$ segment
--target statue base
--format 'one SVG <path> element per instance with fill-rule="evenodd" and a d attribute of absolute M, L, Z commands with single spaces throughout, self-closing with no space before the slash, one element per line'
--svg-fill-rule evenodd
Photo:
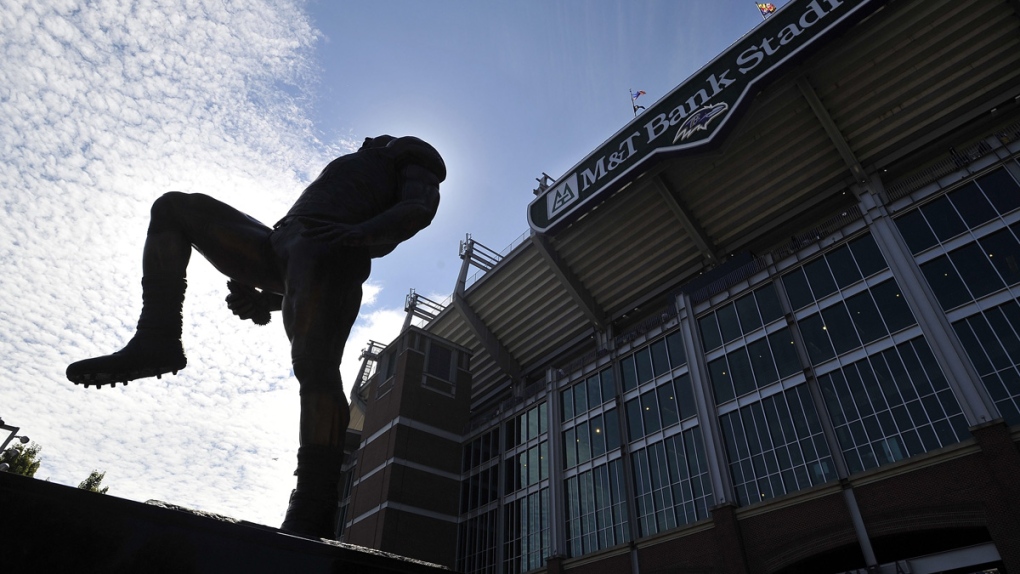
<path fill-rule="evenodd" d="M 185 572 L 192 573 L 252 572 L 280 572 L 374 574 L 450 574 L 448 568 L 330 540 L 314 540 L 285 534 L 274 528 L 159 502 L 140 503 L 0 471 L 0 538 L 4 545 L 3 570 L 13 572 Z"/>

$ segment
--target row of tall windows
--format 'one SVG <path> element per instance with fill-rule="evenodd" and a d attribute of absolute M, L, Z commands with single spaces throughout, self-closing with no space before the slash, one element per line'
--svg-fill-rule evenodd
<path fill-rule="evenodd" d="M 824 439 L 823 430 L 806 385 L 802 384 L 786 391 L 777 393 L 721 416 L 720 421 L 736 497 L 740 505 L 747 505 L 828 481 L 837 477 L 833 461 Z"/>
<path fill-rule="evenodd" d="M 563 390 L 560 395 L 562 403 L 565 483 L 568 552 L 572 556 L 578 556 L 626 542 L 629 538 L 625 489 L 624 468 L 620 450 L 621 442 L 620 416 L 616 404 L 617 389 L 612 369 L 605 369 Z M 646 357 L 650 367 L 651 357 L 650 352 Z"/>
<path fill-rule="evenodd" d="M 633 385 L 625 386 L 623 400 L 627 424 L 627 436 L 631 446 L 631 471 L 634 488 L 637 536 L 646 536 L 707 518 L 712 494 L 701 433 L 697 418 L 697 409 L 681 331 L 674 330 L 638 349 L 632 354 L 638 375 Z M 745 326 L 761 319 L 753 294 L 742 299 L 739 306 L 731 305 L 729 311 L 735 321 L 744 320 Z M 641 376 L 642 357 L 648 355 L 652 367 L 645 377 Z M 626 356 L 619 364 L 625 368 L 630 365 Z M 712 326 L 718 332 L 718 324 Z"/>
<path fill-rule="evenodd" d="M 959 404 L 928 345 L 921 336 L 867 357 L 820 377 L 819 382 L 843 456 L 851 473 L 858 472 L 955 443 L 969 436 L 968 425 Z"/>
<path fill-rule="evenodd" d="M 505 472 L 503 515 L 503 574 L 517 574 L 543 566 L 550 554 L 551 537 L 550 524 L 549 475 L 548 404 L 543 401 L 504 423 L 505 449 L 503 460 Z"/>
<path fill-rule="evenodd" d="M 622 460 L 618 458 L 568 477 L 565 482 L 567 514 L 567 538 L 571 556 L 578 556 L 627 542 L 629 538 Z"/>
<path fill-rule="evenodd" d="M 1020 307 L 1014 299 L 1006 303 L 958 321 L 953 326 L 975 368 L 1002 416 L 1009 425 L 1020 424 Z"/>
<path fill-rule="evenodd" d="M 699 427 L 696 426 L 633 452 L 632 459 L 638 523 L 640 535 L 645 536 L 708 518 L 708 509 L 711 504 L 712 490 L 705 458 L 704 446 Z"/>
<path fill-rule="evenodd" d="M 1020 187 L 1015 174 L 1020 174 L 1020 164 L 1014 161 L 896 216 L 895 221 L 941 307 L 950 316 L 953 329 L 999 412 L 1008 424 L 1020 424 L 1020 342 L 1017 335 L 1020 323 L 1016 286 L 1020 281 Z"/>

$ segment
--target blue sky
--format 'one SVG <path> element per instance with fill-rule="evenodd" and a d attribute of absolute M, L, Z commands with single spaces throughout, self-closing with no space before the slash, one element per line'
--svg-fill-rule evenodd
<path fill-rule="evenodd" d="M 633 118 L 627 89 L 646 91 L 639 102 L 649 106 L 762 21 L 751 0 L 466 2 L 462 1 L 375 1 L 7 0 L 0 5 L 0 261 L 0 416 L 43 446 L 39 478 L 76 486 L 94 468 L 105 470 L 111 495 L 137 500 L 157 499 L 262 523 L 278 525 L 287 504 L 297 444 L 297 386 L 290 372 L 288 346 L 277 317 L 267 328 L 236 321 L 224 306 L 225 280 L 196 255 L 189 271 L 184 340 L 190 364 L 179 376 L 133 382 L 129 387 L 86 391 L 65 381 L 63 370 L 72 361 L 117 350 L 130 338 L 140 307 L 140 251 L 152 201 L 167 190 L 205 192 L 272 224 L 329 159 L 380 133 L 421 136 L 444 154 L 449 170 L 439 214 L 432 226 L 375 264 L 358 323 L 348 344 L 342 371 L 348 390 L 367 339 L 388 343 L 402 324 L 404 295 L 411 289 L 440 300 L 452 292 L 460 264 L 456 250 L 466 233 L 499 252 L 527 230 L 525 210 L 541 172 L 558 177 Z"/>

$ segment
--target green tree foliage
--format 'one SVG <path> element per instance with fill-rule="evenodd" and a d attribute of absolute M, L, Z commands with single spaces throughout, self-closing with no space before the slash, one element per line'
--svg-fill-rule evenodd
<path fill-rule="evenodd" d="M 86 479 L 78 485 L 78 488 L 88 491 L 104 494 L 108 491 L 109 487 L 100 487 L 102 481 L 105 476 L 105 471 L 101 472 L 98 470 L 93 470 L 87 479 Z"/>
<path fill-rule="evenodd" d="M 8 472 L 29 477 L 33 477 L 40 466 L 41 460 L 37 458 L 42 447 L 33 442 L 26 445 L 17 443 L 0 454 L 0 462 L 9 464 Z"/>

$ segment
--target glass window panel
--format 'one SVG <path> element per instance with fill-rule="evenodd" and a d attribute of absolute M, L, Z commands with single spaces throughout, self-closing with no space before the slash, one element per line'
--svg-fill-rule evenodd
<path fill-rule="evenodd" d="M 587 387 L 583 382 L 574 386 L 574 405 L 575 414 L 578 415 L 585 413 L 588 409 L 587 394 Z"/>
<path fill-rule="evenodd" d="M 741 335 L 741 331 L 737 316 L 736 310 L 733 304 L 727 304 L 717 310 L 716 315 L 721 333 L 723 342 L 728 342 L 733 340 Z"/>
<path fill-rule="evenodd" d="M 606 437 L 603 418 L 602 414 L 591 418 L 590 423 L 590 427 L 592 447 L 592 456 L 595 457 L 601 456 L 607 452 Z"/>
<path fill-rule="evenodd" d="M 764 324 L 768 324 L 783 317 L 783 311 L 773 283 L 769 283 L 757 289 L 754 293 L 761 316 Z"/>
<path fill-rule="evenodd" d="M 966 185 L 948 194 L 949 198 L 968 226 L 973 228 L 996 217 L 996 211 L 973 181 Z"/>
<path fill-rule="evenodd" d="M 847 299 L 845 303 L 851 318 L 861 338 L 862 342 L 867 343 L 878 339 L 886 335 L 886 328 L 869 292 L 865 291 Z"/>
<path fill-rule="evenodd" d="M 606 369 L 599 374 L 602 388 L 601 390 L 603 403 L 614 400 L 616 396 L 616 388 L 615 388 L 613 372 L 611 369 Z"/>
<path fill-rule="evenodd" d="M 846 373 L 844 370 L 837 370 L 830 374 L 830 382 L 842 409 L 843 418 L 848 421 L 860 418 L 860 416 L 847 380 Z"/>
<path fill-rule="evenodd" d="M 1020 282 L 1020 244 L 1008 229 L 1004 229 L 980 240 L 979 242 L 985 253 L 1008 286 Z"/>
<path fill-rule="evenodd" d="M 937 361 L 929 346 L 923 338 L 917 338 L 910 342 L 932 386 L 936 390 L 941 390 L 949 388 L 948 382 L 945 378 Z"/>
<path fill-rule="evenodd" d="M 900 356 L 908 372 L 914 387 L 920 395 L 928 394 L 933 392 L 932 386 L 922 365 L 912 348 L 908 345 L 902 345 L 896 348 L 900 351 Z"/>
<path fill-rule="evenodd" d="M 574 416 L 573 403 L 573 387 L 565 389 L 561 394 L 562 414 L 564 422 L 571 420 Z"/>
<path fill-rule="evenodd" d="M 696 406 L 689 374 L 685 374 L 673 380 L 678 404 L 678 410 L 681 420 L 687 418 L 696 414 Z"/>
<path fill-rule="evenodd" d="M 740 322 L 742 332 L 746 334 L 761 327 L 762 322 L 755 299 L 753 292 L 742 297 L 735 302 L 737 312 Z"/>
<path fill-rule="evenodd" d="M 907 243 L 910 250 L 915 255 L 937 244 L 938 240 L 930 228 L 919 210 L 915 210 L 895 219 L 895 222 L 901 233 Z"/>
<path fill-rule="evenodd" d="M 846 418 L 842 409 L 838 393 L 836 392 L 831 375 L 824 375 L 818 379 L 820 389 L 827 409 L 834 425 L 838 426 L 846 423 Z"/>
<path fill-rule="evenodd" d="M 1020 360 L 1020 339 L 1013 330 L 1008 322 L 998 309 L 994 309 L 987 312 L 986 317 L 998 339 L 1006 351 L 1006 354 L 1014 359 L 1014 361 Z"/>
<path fill-rule="evenodd" d="M 699 326 L 704 347 L 707 350 L 712 350 L 722 345 L 722 340 L 719 331 L 715 313 L 709 313 L 699 319 Z"/>
<path fill-rule="evenodd" d="M 999 169 L 976 180 L 978 184 L 988 197 L 999 213 L 1004 214 L 1020 206 L 1020 191 L 1017 184 L 1005 169 Z"/>
<path fill-rule="evenodd" d="M 678 329 L 666 336 L 666 342 L 670 361 L 673 369 L 686 364 L 686 356 L 681 333 Z"/>
<path fill-rule="evenodd" d="M 647 347 L 640 350 L 634 354 L 637 370 L 639 384 L 643 383 L 653 378 L 650 354 Z"/>
<path fill-rule="evenodd" d="M 788 377 L 803 370 L 791 333 L 787 327 L 767 337 L 778 368 L 780 378 Z"/>
<path fill-rule="evenodd" d="M 755 390 L 756 386 L 746 348 L 739 348 L 727 355 L 730 367 L 732 371 L 732 379 L 737 397 Z"/>
<path fill-rule="evenodd" d="M 564 438 L 565 468 L 571 468 L 577 465 L 577 459 L 576 455 L 577 449 L 577 443 L 576 432 L 574 428 L 564 431 Z"/>
<path fill-rule="evenodd" d="M 527 472 L 528 485 L 535 484 L 541 479 L 541 465 L 539 449 L 537 446 L 529 449 L 528 452 L 528 474 Z"/>
<path fill-rule="evenodd" d="M 717 404 L 722 404 L 735 398 L 729 368 L 725 356 L 710 362 L 708 366 Z"/>
<path fill-rule="evenodd" d="M 638 440 L 644 436 L 642 424 L 642 413 L 639 399 L 636 397 L 626 402 L 626 409 L 629 437 L 630 441 Z"/>
<path fill-rule="evenodd" d="M 970 323 L 974 333 L 984 349 L 987 356 L 996 370 L 1000 370 L 1011 366 L 1013 362 L 983 317 L 977 315 Z"/>
<path fill-rule="evenodd" d="M 871 293 L 877 305 L 883 319 L 890 333 L 898 331 L 915 323 L 913 316 L 895 280 L 889 280 L 872 288 Z"/>
<path fill-rule="evenodd" d="M 862 279 L 861 273 L 858 269 L 848 246 L 844 245 L 832 251 L 825 255 L 833 274 L 836 283 L 840 288 L 844 288 Z"/>
<path fill-rule="evenodd" d="M 949 253 L 949 256 L 959 273 L 962 279 L 975 298 L 983 296 L 1000 289 L 1004 286 L 1002 279 L 998 276 L 985 253 L 975 242 Z"/>
<path fill-rule="evenodd" d="M 587 393 L 589 409 L 593 408 L 603 403 L 601 395 L 601 386 L 598 374 L 588 378 L 586 382 L 587 384 Z"/>
<path fill-rule="evenodd" d="M 657 388 L 657 392 L 659 401 L 659 408 L 662 424 L 664 428 L 680 422 L 677 398 L 672 381 L 668 381 Z"/>
<path fill-rule="evenodd" d="M 799 323 L 812 364 L 818 364 L 832 358 L 835 354 L 820 314 L 814 314 L 800 321 Z"/>
<path fill-rule="evenodd" d="M 1020 332 L 1020 306 L 1014 300 L 998 307 L 998 308 L 1007 319 L 1015 332 Z"/>
<path fill-rule="evenodd" d="M 966 226 L 949 201 L 947 197 L 943 196 L 919 208 L 933 231 L 939 240 L 943 242 L 965 231 Z"/>
<path fill-rule="evenodd" d="M 624 391 L 628 391 L 637 387 L 637 381 L 633 355 L 623 358 L 620 362 L 620 367 Z"/>
<path fill-rule="evenodd" d="M 741 417 L 750 455 L 753 457 L 761 453 L 761 445 L 759 441 L 759 432 L 756 428 L 754 418 L 750 408 L 744 407 L 738 411 Z"/>
<path fill-rule="evenodd" d="M 584 463 L 591 459 L 592 455 L 589 422 L 587 421 L 576 426 L 576 430 L 578 453 L 578 463 Z"/>
<path fill-rule="evenodd" d="M 921 265 L 921 269 L 944 311 L 949 310 L 969 301 L 972 299 L 963 282 L 950 262 L 948 256 L 942 256 Z"/>
<path fill-rule="evenodd" d="M 538 406 L 538 420 L 539 424 L 538 433 L 541 434 L 545 433 L 547 430 L 549 417 L 548 414 L 548 404 L 544 402 Z"/>
<path fill-rule="evenodd" d="M 825 323 L 824 328 L 828 333 L 837 354 L 841 354 L 855 348 L 859 347 L 861 343 L 845 306 L 842 302 L 821 311 Z"/>
<path fill-rule="evenodd" d="M 970 326 L 969 321 L 981 320 L 980 316 L 967 319 L 953 324 L 956 332 L 979 375 L 983 376 L 989 373 L 994 372 L 994 368 L 988 359 L 983 348 L 979 343 Z"/>
<path fill-rule="evenodd" d="M 870 276 L 882 270 L 887 268 L 886 262 L 873 238 L 870 234 L 866 234 L 850 242 L 848 245 L 855 258 L 856 262 L 864 277 Z"/>
<path fill-rule="evenodd" d="M 762 407 L 766 417 L 771 440 L 774 445 L 785 445 L 788 441 L 783 432 L 783 426 L 780 422 L 781 416 L 778 407 L 776 397 L 782 395 L 777 395 L 763 400 Z M 789 468 L 789 456 L 784 446 L 777 454 L 780 466 L 784 468 Z"/>
<path fill-rule="evenodd" d="M 783 284 L 789 298 L 792 308 L 796 310 L 809 304 L 814 301 L 814 297 L 811 292 L 807 279 L 802 268 L 798 268 L 783 276 Z"/>
<path fill-rule="evenodd" d="M 665 340 L 663 339 L 659 339 L 650 346 L 653 370 L 656 376 L 663 374 L 669 371 L 670 369 Z"/>
<path fill-rule="evenodd" d="M 891 406 L 902 404 L 902 398 L 899 393 L 892 375 L 884 358 L 878 354 L 869 358 L 869 360 L 882 392 L 885 402 Z"/>
<path fill-rule="evenodd" d="M 768 339 L 762 338 L 748 345 L 747 350 L 758 386 L 761 387 L 778 380 L 779 376 L 769 348 Z"/>
<path fill-rule="evenodd" d="M 661 427 L 659 415 L 659 411 L 654 390 L 643 393 L 641 396 L 641 407 L 645 433 L 650 434 L 658 431 Z"/>
<path fill-rule="evenodd" d="M 620 447 L 621 442 L 620 437 L 620 429 L 618 412 L 615 408 L 604 412 L 604 421 L 606 437 L 606 444 L 607 452 L 610 452 Z"/>
<path fill-rule="evenodd" d="M 874 414 L 874 409 L 869 400 L 858 370 L 855 363 L 843 369 L 843 373 L 854 404 L 858 411 L 860 417 L 864 417 Z M 858 418 L 855 416 L 848 416 L 848 419 L 853 418 Z"/>
<path fill-rule="evenodd" d="M 916 428 L 916 430 L 920 437 L 926 451 L 934 450 L 942 446 L 939 441 L 931 425 L 929 424 Z"/>
<path fill-rule="evenodd" d="M 873 371 L 870 363 L 866 360 L 856 362 L 855 365 L 859 372 L 870 400 L 877 410 L 886 410 L 888 406 L 885 400 L 884 394 L 881 389 L 876 375 Z"/>
<path fill-rule="evenodd" d="M 836 285 L 828 266 L 824 258 L 819 258 L 803 266 L 804 270 L 816 299 L 820 299 L 836 291 Z"/>

